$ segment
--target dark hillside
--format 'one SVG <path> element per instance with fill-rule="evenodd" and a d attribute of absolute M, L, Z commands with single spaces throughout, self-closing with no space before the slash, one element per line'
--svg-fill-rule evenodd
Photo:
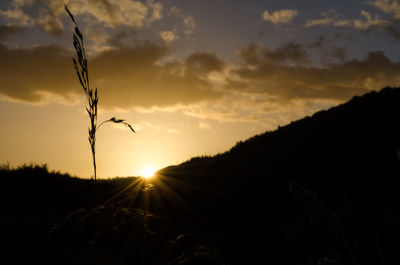
<path fill-rule="evenodd" d="M 93 181 L 80 179 L 56 172 L 49 172 L 46 166 L 24 166 L 14 169 L 0 167 L 1 199 L 0 233 L 6 243 L 5 254 L 0 264 L 223 264 L 227 261 L 232 264 L 400 264 L 400 168 L 398 155 L 400 146 L 400 89 L 386 88 L 379 92 L 372 92 L 326 111 L 322 111 L 271 132 L 267 132 L 240 143 L 227 152 L 213 157 L 198 157 L 177 166 L 172 166 L 159 171 L 154 179 L 124 178 L 99 181 L 97 186 L 99 197 L 96 204 Z"/>
<path fill-rule="evenodd" d="M 93 180 L 86 179 L 82 179 L 58 172 L 49 172 L 47 165 L 24 165 L 14 169 L 4 166 L 0 170 L 0 178 L 2 190 L 0 194 L 0 204 L 2 208 L 10 211 L 41 210 L 53 209 L 56 211 L 68 212 L 83 207 L 89 207 L 94 205 L 95 192 L 93 182 Z M 133 181 L 133 178 L 115 178 L 117 179 L 103 180 L 99 181 L 98 186 L 100 196 L 99 200 L 104 201 L 121 189 Z"/>
<path fill-rule="evenodd" d="M 313 260 L 310 264 L 316 264 L 327 255 L 341 264 L 381 264 L 400 264 L 400 257 L 396 251 L 400 246 L 396 241 L 400 230 L 399 220 L 400 206 L 400 171 L 397 153 L 400 146 L 400 89 L 386 88 L 379 92 L 372 92 L 326 111 L 322 111 L 271 132 L 256 136 L 235 146 L 227 153 L 211 158 L 194 159 L 179 166 L 166 168 L 160 172 L 166 181 L 196 185 L 196 191 L 183 185 L 174 185 L 175 190 L 206 218 L 217 224 L 215 228 L 224 230 L 232 243 L 225 251 L 238 255 L 235 259 L 245 263 L 250 260 L 256 263 L 266 260 L 279 264 L 288 264 L 294 262 L 304 263 L 308 260 Z"/>
<path fill-rule="evenodd" d="M 254 181 L 271 182 L 289 180 L 301 182 L 304 186 L 313 190 L 313 186 L 318 188 L 320 195 L 329 197 L 327 193 L 338 194 L 331 189 L 337 185 L 343 188 L 339 180 L 349 179 L 345 176 L 359 176 L 365 181 L 369 181 L 367 176 L 374 176 L 382 180 L 387 176 L 397 173 L 398 165 L 397 151 L 400 146 L 400 90 L 387 88 L 379 92 L 372 92 L 361 97 L 355 97 L 349 102 L 292 123 L 277 130 L 253 137 L 246 141 L 238 144 L 226 153 L 213 158 L 193 159 L 192 163 L 185 163 L 180 166 L 166 168 L 161 173 L 179 178 L 180 174 L 185 174 L 183 178 L 214 189 L 228 186 L 232 183 L 250 183 Z M 320 190 L 325 186 L 327 190 Z M 335 199 L 333 203 L 340 203 Z M 375 191 L 371 196 L 377 195 Z"/>

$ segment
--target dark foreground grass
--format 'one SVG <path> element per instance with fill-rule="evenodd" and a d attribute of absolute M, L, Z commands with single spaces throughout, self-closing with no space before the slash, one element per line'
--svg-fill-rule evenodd
<path fill-rule="evenodd" d="M 360 97 L 356 97 L 347 103 L 292 123 L 275 131 L 256 136 L 217 156 L 193 159 L 181 165 L 169 167 L 159 171 L 156 178 L 148 182 L 138 178 L 125 178 L 99 181 L 99 205 L 95 203 L 92 194 L 93 180 L 84 180 L 48 170 L 46 166 L 29 165 L 16 168 L 4 167 L 0 170 L 1 200 L 0 232 L 7 243 L 5 264 L 224 264 L 226 260 L 232 264 L 305 264 L 309 265 L 336 264 L 400 264 L 400 165 L 399 161 L 400 139 L 400 89 L 385 88 L 380 92 L 372 92 Z"/>
<path fill-rule="evenodd" d="M 0 233 L 5 244 L 4 253 L 0 259 L 0 264 L 79 264 L 83 265 L 94 264 L 180 264 L 187 259 L 204 264 L 226 264 L 224 259 L 196 237 L 185 233 L 184 227 L 173 221 L 170 215 L 166 217 L 149 212 L 151 207 L 148 203 L 149 193 L 155 190 L 139 177 L 119 178 L 98 180 L 99 201 L 95 202 L 92 193 L 94 180 L 72 177 L 68 174 L 48 170 L 48 166 L 31 164 L 12 168 L 8 164 L 0 167 L 1 194 Z M 161 199 L 157 196 L 152 199 Z"/>

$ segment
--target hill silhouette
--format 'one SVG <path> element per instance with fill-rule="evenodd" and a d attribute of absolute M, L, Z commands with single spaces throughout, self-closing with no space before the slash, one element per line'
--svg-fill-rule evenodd
<path fill-rule="evenodd" d="M 277 130 L 253 137 L 243 143 L 239 143 L 228 152 L 214 157 L 196 158 L 180 165 L 167 168 L 160 172 L 169 183 L 176 183 L 173 189 L 206 219 L 217 225 L 216 232 L 224 231 L 224 253 L 234 254 L 231 263 L 252 264 L 329 264 L 323 262 L 333 262 L 337 264 L 400 264 L 399 247 L 400 172 L 398 155 L 400 135 L 400 89 L 386 88 L 379 92 L 371 92 L 361 97 L 355 97 L 349 102 L 294 122 Z"/>
<path fill-rule="evenodd" d="M 291 123 L 274 131 L 258 135 L 239 143 L 226 153 L 211 157 L 198 157 L 181 164 L 160 170 L 154 179 L 126 178 L 100 181 L 98 185 L 101 205 L 95 205 L 92 181 L 73 178 L 68 175 L 49 171 L 43 166 L 28 166 L 15 169 L 3 168 L 0 172 L 3 190 L 1 194 L 2 214 L 2 231 L 8 244 L 6 260 L 12 260 L 14 264 L 56 264 L 224 264 L 228 262 L 232 264 L 400 264 L 400 179 L 399 154 L 400 142 L 400 88 L 386 88 L 378 92 L 371 92 L 361 97 L 356 97 L 344 104 Z"/>

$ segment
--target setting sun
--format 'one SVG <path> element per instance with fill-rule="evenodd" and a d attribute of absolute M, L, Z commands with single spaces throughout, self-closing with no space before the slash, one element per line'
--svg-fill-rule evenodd
<path fill-rule="evenodd" d="M 141 172 L 141 176 L 145 178 L 151 178 L 154 174 L 156 170 L 155 171 L 154 167 L 150 166 L 147 166 L 143 168 Z"/>

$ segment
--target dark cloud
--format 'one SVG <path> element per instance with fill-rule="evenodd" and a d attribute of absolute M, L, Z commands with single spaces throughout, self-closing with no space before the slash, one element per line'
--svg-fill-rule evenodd
<path fill-rule="evenodd" d="M 307 45 L 306 44 L 307 48 L 315 49 L 313 48 L 320 48 L 326 46 L 327 41 L 327 37 L 323 35 L 320 35 L 317 39 L 317 40 Z"/>
<path fill-rule="evenodd" d="M 320 66 L 288 65 L 267 61 L 264 53 L 239 53 L 243 61 L 243 65 L 232 73 L 233 79 L 227 84 L 233 87 L 245 89 L 249 91 L 254 91 L 261 94 L 264 93 L 277 98 L 282 102 L 292 99 L 324 99 L 345 100 L 355 95 L 358 95 L 374 89 L 379 89 L 387 85 L 397 85 L 400 81 L 400 64 L 393 62 L 385 56 L 383 52 L 378 51 L 369 53 L 363 60 L 350 60 L 339 63 Z M 252 50 L 255 46 L 250 46 L 247 50 Z"/>
<path fill-rule="evenodd" d="M 354 35 L 348 34 L 346 34 L 342 32 L 335 32 L 333 35 L 334 38 L 337 39 L 344 41 L 349 44 L 353 43 L 354 41 Z"/>
<path fill-rule="evenodd" d="M 392 37 L 392 38 L 396 40 L 400 40 L 400 30 L 393 24 L 389 24 L 387 25 L 371 27 L 367 29 L 362 31 L 363 33 L 368 34 L 376 34 L 377 32 L 381 33 L 385 33 Z"/>
<path fill-rule="evenodd" d="M 114 47 L 122 47 L 124 46 L 123 41 L 127 39 L 129 36 L 129 34 L 125 31 L 121 31 L 117 33 L 110 37 L 106 40 L 107 44 L 108 44 Z"/>
<path fill-rule="evenodd" d="M 400 63 L 392 61 L 379 51 L 368 53 L 364 59 L 343 60 L 339 62 L 320 65 L 311 63 L 307 46 L 291 43 L 274 50 L 255 44 L 242 48 L 238 53 L 240 64 L 228 66 L 214 54 L 203 52 L 194 53 L 183 60 L 172 60 L 168 47 L 145 41 L 137 42 L 133 48 L 120 44 L 89 59 L 89 72 L 92 86 L 98 87 L 100 95 L 100 106 L 111 108 L 151 107 L 155 106 L 166 107 L 180 104 L 187 105 L 202 101 L 213 100 L 232 95 L 239 91 L 244 94 L 251 93 L 251 98 L 275 100 L 273 104 L 288 104 L 294 99 L 314 100 L 323 99 L 341 100 L 389 85 L 397 85 L 400 81 Z M 47 92 L 67 97 L 74 94 L 83 95 L 72 66 L 72 52 L 58 46 L 49 46 L 26 49 L 19 48 L 15 49 L 0 44 L 0 94 L 15 99 L 31 102 L 38 102 L 44 99 L 42 94 Z M 209 78 L 212 72 L 220 73 L 219 78 L 225 77 L 225 86 L 216 90 Z M 343 53 L 338 50 L 338 57 L 343 57 Z"/>
<path fill-rule="evenodd" d="M 96 84 L 102 88 L 103 97 L 102 102 L 107 105 L 125 108 L 135 106 L 149 107 L 152 106 L 169 106 L 177 104 L 187 104 L 207 99 L 213 99 L 219 97 L 220 94 L 214 91 L 211 84 L 204 78 L 204 74 L 221 68 L 218 64 L 221 61 L 213 55 L 206 53 L 197 53 L 191 56 L 184 62 L 176 61 L 163 64 L 157 62 L 169 53 L 166 47 L 155 45 L 149 42 L 138 44 L 135 48 L 121 48 L 108 51 L 101 54 L 92 60 L 92 67 Z"/>
<path fill-rule="evenodd" d="M 288 43 L 282 47 L 278 48 L 272 52 L 268 47 L 256 44 L 252 44 L 239 50 L 238 55 L 244 59 L 246 63 L 251 64 L 301 64 L 309 64 L 310 62 L 309 55 L 306 49 L 302 45 L 294 43 Z"/>
<path fill-rule="evenodd" d="M 60 94 L 66 94 L 72 91 L 77 87 L 72 80 L 74 76 L 71 70 L 71 59 L 70 55 L 65 49 L 58 46 L 51 46 L 39 47 L 28 49 L 16 48 L 18 49 L 12 49 L 0 44 L 0 79 L 0 93 L 6 96 L 16 99 L 31 102 L 37 102 L 43 99 L 41 92 L 50 91 Z"/>
<path fill-rule="evenodd" d="M 169 54 L 168 48 L 149 42 L 142 42 L 133 47 L 120 47 L 103 52 L 93 58 L 89 58 L 89 74 L 93 85 L 99 88 L 101 106 L 111 108 L 115 107 L 124 108 L 136 107 L 169 106 L 180 104 L 187 104 L 207 99 L 213 99 L 219 97 L 219 93 L 215 92 L 211 84 L 203 76 L 192 74 L 198 69 L 192 69 L 192 58 L 185 61 L 175 61 L 163 64 L 158 61 Z M 55 46 L 48 46 L 29 49 L 12 49 L 2 45 L 0 49 L 0 55 L 2 59 L 0 63 L 0 93 L 8 97 L 29 102 L 38 102 L 43 100 L 43 92 L 48 92 L 68 98 L 72 94 L 81 94 L 80 88 L 72 66 L 71 52 L 61 47 Z M 215 56 L 205 53 L 192 55 L 200 64 L 204 72 L 220 69 L 215 62 L 220 61 Z"/>
<path fill-rule="evenodd" d="M 186 59 L 185 63 L 187 67 L 187 71 L 191 73 L 192 74 L 202 75 L 207 74 L 213 71 L 220 71 L 222 70 L 224 65 L 223 61 L 222 61 L 213 54 L 205 52 L 198 52 L 191 55 Z"/>
<path fill-rule="evenodd" d="M 347 40 L 342 34 L 334 34 L 333 38 L 324 35 L 320 35 L 314 42 L 304 45 L 305 48 L 309 49 L 313 49 L 314 53 L 318 54 L 320 61 L 325 62 L 330 62 L 334 61 L 343 62 L 347 59 L 347 48 L 351 40 Z M 338 41 L 340 39 L 343 41 Z"/>
<path fill-rule="evenodd" d="M 399 40 L 400 40 L 400 30 L 395 27 L 396 26 L 391 25 L 385 28 L 386 32 L 390 34 L 394 39 Z"/>
<path fill-rule="evenodd" d="M 41 28 L 52 36 L 59 37 L 64 33 L 63 25 L 60 19 L 60 15 L 64 14 L 63 3 L 62 1 L 36 0 L 31 1 L 22 1 L 16 5 L 19 8 L 15 9 L 21 11 L 21 14 L 24 14 L 29 17 Z"/>
<path fill-rule="evenodd" d="M 96 6 L 100 11 L 102 13 L 106 14 L 109 18 L 109 20 L 113 22 L 114 25 L 118 24 L 117 19 L 118 14 L 117 13 L 118 11 L 112 3 L 108 0 L 88 0 L 88 3 L 92 6 Z"/>
<path fill-rule="evenodd" d="M 43 16 L 37 20 L 37 24 L 48 33 L 53 36 L 55 37 L 59 37 L 63 35 L 64 31 L 64 30 L 63 26 L 58 17 L 58 16 L 52 13 L 48 13 L 47 15 Z"/>
<path fill-rule="evenodd" d="M 344 62 L 346 60 L 347 56 L 347 49 L 344 47 L 336 47 L 334 46 L 330 48 L 327 54 L 327 55 L 339 60 L 339 61 Z"/>
<path fill-rule="evenodd" d="M 23 27 L 17 26 L 1 25 L 0 26 L 0 41 L 4 41 L 13 36 L 22 34 L 27 30 Z"/>

